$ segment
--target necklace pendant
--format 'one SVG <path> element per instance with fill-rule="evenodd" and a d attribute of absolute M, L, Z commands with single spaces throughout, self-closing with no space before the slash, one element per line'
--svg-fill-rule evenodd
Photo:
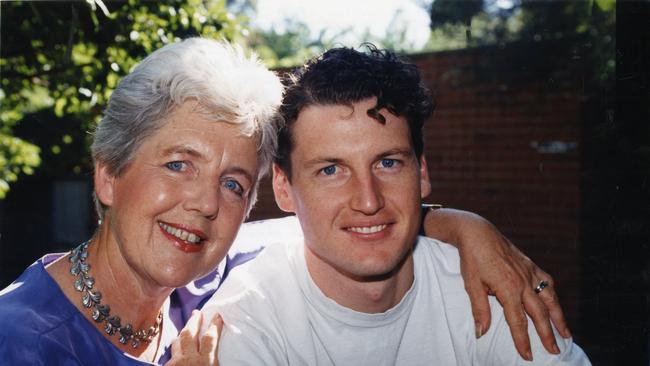
<path fill-rule="evenodd" d="M 90 296 L 91 299 L 94 303 L 99 304 L 101 300 L 102 296 L 100 291 L 93 292 L 89 290 L 87 292 Z"/>
<path fill-rule="evenodd" d="M 85 277 L 83 280 L 84 285 L 85 285 L 87 288 L 92 289 L 94 285 L 94 278 L 92 277 Z"/>
<path fill-rule="evenodd" d="M 133 335 L 132 325 L 128 324 L 127 325 L 120 328 L 119 331 L 120 335 L 119 338 L 119 342 L 122 344 L 127 344 Z"/>
<path fill-rule="evenodd" d="M 84 262 L 79 262 L 79 269 L 86 275 L 90 268 L 90 265 Z"/>
<path fill-rule="evenodd" d="M 117 330 L 121 327 L 121 319 L 117 316 L 112 316 L 108 318 L 107 319 L 105 327 L 105 330 L 107 334 L 111 335 L 115 334 Z"/>
<path fill-rule="evenodd" d="M 78 291 L 83 293 L 82 298 L 82 305 L 86 308 L 92 308 L 91 315 L 92 319 L 97 322 L 104 323 L 104 331 L 111 336 L 119 332 L 118 342 L 125 345 L 131 343 L 133 349 L 139 348 L 142 342 L 149 343 L 158 333 L 162 324 L 162 313 L 159 312 L 157 320 L 155 324 L 147 330 L 141 329 L 135 332 L 131 324 L 121 327 L 121 320 L 117 315 L 110 316 L 110 307 L 105 304 L 101 304 L 102 296 L 101 291 L 90 291 L 93 289 L 95 282 L 94 278 L 89 276 L 90 265 L 85 262 L 88 255 L 87 249 L 90 242 L 88 241 L 79 246 L 72 251 L 69 259 L 71 263 L 70 272 L 74 276 L 78 277 L 73 284 L 74 288 Z"/>
<path fill-rule="evenodd" d="M 92 301 L 90 296 L 86 291 L 82 297 L 82 305 L 87 308 L 90 308 L 92 305 Z"/>
<path fill-rule="evenodd" d="M 69 261 L 73 263 L 74 263 L 78 262 L 79 258 L 79 254 L 82 249 L 82 248 L 80 245 L 72 250 L 71 255 L 69 258 Z"/>
<path fill-rule="evenodd" d="M 81 279 L 83 278 L 77 278 L 79 279 L 75 280 L 74 287 L 77 291 L 82 292 L 85 290 L 85 285 L 83 280 Z"/>
<path fill-rule="evenodd" d="M 94 307 L 92 314 L 92 318 L 97 322 L 100 322 L 104 320 L 108 316 L 110 312 L 110 308 L 108 305 L 98 304 Z"/>

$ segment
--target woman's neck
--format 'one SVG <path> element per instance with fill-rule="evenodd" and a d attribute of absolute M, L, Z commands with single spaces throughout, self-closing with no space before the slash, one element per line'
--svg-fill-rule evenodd
<path fill-rule="evenodd" d="M 128 265 L 111 233 L 107 222 L 104 222 L 87 247 L 88 254 L 85 262 L 91 267 L 86 274 L 94 279 L 92 292 L 101 291 L 100 304 L 110 306 L 110 316 L 119 316 L 122 326 L 131 325 L 134 332 L 142 329 L 146 330 L 157 323 L 166 300 L 174 289 L 157 286 Z M 156 337 L 152 338 L 150 343 L 142 342 L 136 349 L 130 343 L 124 344 L 119 343 L 119 331 L 112 335 L 107 334 L 105 330 L 105 322 L 96 322 L 92 316 L 92 308 L 85 307 L 82 303 L 82 293 L 73 287 L 76 277 L 70 274 L 71 263 L 69 259 L 69 254 L 50 264 L 46 269 L 72 304 L 112 343 L 125 352 L 149 361 L 155 360 L 158 350 L 162 325 L 158 326 Z"/>
<path fill-rule="evenodd" d="M 129 264 L 122 254 L 119 246 L 107 227 L 105 222 L 97 233 L 88 249 L 88 257 L 87 262 L 92 265 L 91 271 L 98 288 L 103 293 L 103 301 L 111 305 L 111 313 L 118 314 L 125 321 L 131 324 L 135 330 L 151 326 L 156 320 L 164 302 L 174 289 L 167 287 L 158 286 L 154 281 L 139 272 L 138 269 Z"/>

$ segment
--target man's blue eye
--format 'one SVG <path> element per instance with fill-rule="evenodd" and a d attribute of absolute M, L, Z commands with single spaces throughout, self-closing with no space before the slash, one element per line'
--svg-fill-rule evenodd
<path fill-rule="evenodd" d="M 332 165 L 327 167 L 326 167 L 322 169 L 322 172 L 326 175 L 333 175 L 336 171 L 336 166 Z"/>
<path fill-rule="evenodd" d="M 243 189 L 241 185 L 237 182 L 234 180 L 228 180 L 224 182 L 224 184 L 225 188 L 234 192 L 241 195 L 243 193 Z"/>
<path fill-rule="evenodd" d="M 381 162 L 381 166 L 385 168 L 390 168 L 394 166 L 395 164 L 395 160 L 393 159 L 382 159 Z"/>
<path fill-rule="evenodd" d="M 172 162 L 166 163 L 167 168 L 174 171 L 180 171 L 182 170 L 184 166 L 184 162 L 180 161 L 174 161 Z"/>

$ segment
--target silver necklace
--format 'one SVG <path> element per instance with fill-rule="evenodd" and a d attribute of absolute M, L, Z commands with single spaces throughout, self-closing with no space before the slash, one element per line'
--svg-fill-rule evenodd
<path fill-rule="evenodd" d="M 114 315 L 110 316 L 110 306 L 106 304 L 101 303 L 102 296 L 100 291 L 93 289 L 95 282 L 94 278 L 89 275 L 90 265 L 85 262 L 88 255 L 87 249 L 90 243 L 90 240 L 74 248 L 69 259 L 71 263 L 70 273 L 77 278 L 74 283 L 74 288 L 78 291 L 82 293 L 82 305 L 88 309 L 92 309 L 91 317 L 94 321 L 100 323 L 104 322 L 104 331 L 111 336 L 119 332 L 119 337 L 118 341 L 122 344 L 131 343 L 132 348 L 137 349 L 142 342 L 149 344 L 158 333 L 162 322 L 162 311 L 158 316 L 155 324 L 147 329 L 142 329 L 134 331 L 131 324 L 121 325 L 121 320 L 119 316 Z"/>

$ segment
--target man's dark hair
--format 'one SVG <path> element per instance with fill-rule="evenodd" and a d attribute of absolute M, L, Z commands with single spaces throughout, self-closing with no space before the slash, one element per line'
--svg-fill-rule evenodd
<path fill-rule="evenodd" d="M 378 112 L 384 107 L 391 113 L 408 121 L 412 143 L 417 157 L 421 156 L 423 149 L 422 124 L 432 114 L 434 106 L 428 90 L 424 85 L 416 66 L 403 60 L 388 50 L 380 50 L 371 44 L 364 44 L 368 52 L 363 52 L 350 48 L 343 47 L 331 49 L 320 56 L 312 59 L 304 65 L 283 77 L 283 81 L 286 87 L 285 94 L 279 112 L 284 124 L 278 135 L 278 150 L 275 161 L 291 180 L 291 171 L 290 154 L 293 149 L 292 127 L 303 109 L 312 105 L 350 105 L 373 97 L 377 97 L 377 104 L 367 111 L 367 115 L 381 123 L 385 123 L 385 117 Z"/>

